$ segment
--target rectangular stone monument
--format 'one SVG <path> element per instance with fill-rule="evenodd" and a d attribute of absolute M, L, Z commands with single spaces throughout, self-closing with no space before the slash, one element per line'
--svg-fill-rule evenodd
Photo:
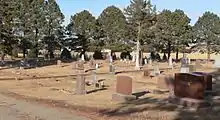
<path fill-rule="evenodd" d="M 201 75 L 196 74 L 182 73 L 176 73 L 175 76 L 174 88 L 174 92 L 175 96 L 180 97 L 188 98 L 199 99 L 203 99 L 204 97 L 205 85 L 205 81 L 203 76 Z"/>
<path fill-rule="evenodd" d="M 136 99 L 136 96 L 133 96 L 132 93 L 132 78 L 131 78 L 127 76 L 117 76 L 116 89 L 116 93 L 112 95 L 112 99 L 118 101 L 128 101 Z"/>
<path fill-rule="evenodd" d="M 84 74 L 84 65 L 82 61 L 78 61 L 76 64 L 76 76 L 77 74 L 76 81 L 76 87 L 75 94 L 80 95 L 82 95 L 86 94 L 86 90 L 85 87 L 86 83 L 85 78 L 83 74 Z"/>
<path fill-rule="evenodd" d="M 204 72 L 193 72 L 193 74 L 198 74 L 204 76 L 205 84 L 205 90 L 210 91 L 212 90 L 212 75 Z"/>
<path fill-rule="evenodd" d="M 78 95 L 82 95 L 86 94 L 85 84 L 86 86 L 85 77 L 82 75 L 77 75 L 76 82 L 76 87 L 75 94 Z"/>
<path fill-rule="evenodd" d="M 210 105 L 210 103 L 204 99 L 205 87 L 205 83 L 204 76 L 198 74 L 182 73 L 177 73 L 175 74 L 174 87 L 174 95 L 170 95 L 168 101 L 171 103 L 179 105 L 186 107 L 194 108 L 198 108 L 209 107 Z"/>
<path fill-rule="evenodd" d="M 143 76 L 145 77 L 149 77 L 151 73 L 151 71 L 147 69 L 143 70 Z"/>

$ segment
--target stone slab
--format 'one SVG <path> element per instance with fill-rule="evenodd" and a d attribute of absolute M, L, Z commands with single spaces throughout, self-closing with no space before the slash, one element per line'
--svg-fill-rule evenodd
<path fill-rule="evenodd" d="M 206 82 L 205 86 L 205 90 L 209 90 L 208 91 L 212 90 L 212 75 L 204 72 L 193 72 L 193 74 L 197 74 L 202 75 L 204 76 L 205 84 Z"/>
<path fill-rule="evenodd" d="M 118 93 L 114 93 L 113 95 L 112 93 L 112 100 L 117 101 L 125 102 L 128 101 L 136 100 L 137 99 L 136 96 L 132 95 L 123 95 Z"/>
<path fill-rule="evenodd" d="M 197 99 L 204 99 L 205 83 L 204 77 L 202 75 L 186 73 L 177 73 L 175 74 L 174 89 L 174 94 L 178 97 L 190 98 Z"/>
<path fill-rule="evenodd" d="M 186 107 L 193 108 L 203 108 L 210 107 L 211 105 L 208 101 L 204 100 L 200 100 L 189 98 L 182 98 L 174 96 L 169 96 L 168 101 L 170 103 Z"/>
<path fill-rule="evenodd" d="M 116 90 L 116 94 L 117 93 L 125 95 L 131 95 L 132 93 L 132 78 L 127 76 L 117 76 Z"/>

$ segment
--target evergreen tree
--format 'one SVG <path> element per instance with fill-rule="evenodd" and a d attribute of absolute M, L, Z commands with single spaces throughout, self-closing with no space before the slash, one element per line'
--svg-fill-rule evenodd
<path fill-rule="evenodd" d="M 99 15 L 98 21 L 100 24 L 105 36 L 106 36 L 105 41 L 106 47 L 114 51 L 122 50 L 124 49 L 119 48 L 119 46 L 116 47 L 115 45 L 115 43 L 117 43 L 116 45 L 121 44 L 123 44 L 123 42 L 125 39 L 125 33 L 127 28 L 126 27 L 126 19 L 122 11 L 118 8 L 114 6 L 110 6 L 103 10 L 103 11 L 100 16 Z M 116 49 L 113 49 L 114 48 Z"/>
<path fill-rule="evenodd" d="M 54 50 L 59 47 L 59 38 L 58 33 L 63 30 L 59 30 L 62 29 L 62 24 L 64 20 L 64 16 L 61 11 L 58 5 L 55 0 L 47 0 L 45 4 L 45 13 L 46 25 L 45 23 L 43 30 L 44 28 L 44 34 L 43 43 L 47 45 L 45 46 L 49 53 L 50 58 L 54 58 Z"/>
<path fill-rule="evenodd" d="M 202 15 L 204 16 L 199 17 L 198 21 L 196 23 L 193 27 L 197 44 L 199 44 L 199 46 L 202 46 L 202 44 L 205 44 L 205 47 L 203 47 L 207 49 L 205 51 L 207 54 L 207 60 L 210 61 L 210 54 L 213 53 L 218 53 L 220 49 L 219 47 L 220 43 L 219 34 L 220 36 L 220 18 L 215 14 L 211 12 L 206 12 Z"/>
<path fill-rule="evenodd" d="M 129 23 L 135 29 L 133 29 L 135 34 L 135 38 L 137 42 L 136 57 L 136 64 L 135 68 L 138 69 L 140 69 L 140 63 L 139 59 L 140 55 L 139 53 L 140 49 L 140 41 L 144 39 L 142 39 L 143 29 L 150 29 L 155 20 L 154 19 L 156 12 L 156 7 L 151 4 L 150 0 L 132 0 L 130 4 L 125 10 L 125 14 Z"/>

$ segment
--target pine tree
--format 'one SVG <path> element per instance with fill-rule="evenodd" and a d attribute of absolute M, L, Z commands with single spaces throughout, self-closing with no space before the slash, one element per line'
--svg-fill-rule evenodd
<path fill-rule="evenodd" d="M 135 34 L 137 43 L 136 56 L 136 64 L 135 68 L 138 69 L 140 69 L 140 63 L 139 59 L 140 55 L 139 53 L 140 49 L 140 42 L 142 38 L 141 37 L 143 30 L 143 29 L 147 29 L 150 28 L 154 20 L 155 19 L 153 19 L 156 13 L 156 7 L 151 4 L 150 0 L 132 0 L 130 4 L 125 10 L 125 14 L 127 17 L 127 19 L 130 25 L 131 24 L 134 29 L 132 29 L 136 32 L 132 32 Z"/>
<path fill-rule="evenodd" d="M 57 36 L 58 32 L 62 31 L 62 24 L 64 20 L 64 16 L 61 11 L 58 5 L 55 0 L 48 0 L 45 5 L 45 9 L 46 25 L 45 23 L 43 30 L 44 28 L 44 35 L 45 35 L 43 39 L 43 43 L 47 45 L 44 47 L 46 47 L 49 53 L 50 58 L 54 58 L 54 53 L 53 53 L 55 49 L 59 47 L 59 37 Z"/>

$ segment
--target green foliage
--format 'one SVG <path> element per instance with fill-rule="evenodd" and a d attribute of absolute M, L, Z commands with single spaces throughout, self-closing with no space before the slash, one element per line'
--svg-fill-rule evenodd
<path fill-rule="evenodd" d="M 220 31 L 220 20 L 219 16 L 213 13 L 209 12 L 206 12 L 202 15 L 204 16 L 199 17 L 199 18 L 195 25 L 193 26 L 194 36 L 197 44 L 203 44 L 203 42 L 206 46 L 206 52 L 209 53 L 219 53 L 220 49 L 219 44 L 220 46 L 220 41 L 219 37 Z"/>

